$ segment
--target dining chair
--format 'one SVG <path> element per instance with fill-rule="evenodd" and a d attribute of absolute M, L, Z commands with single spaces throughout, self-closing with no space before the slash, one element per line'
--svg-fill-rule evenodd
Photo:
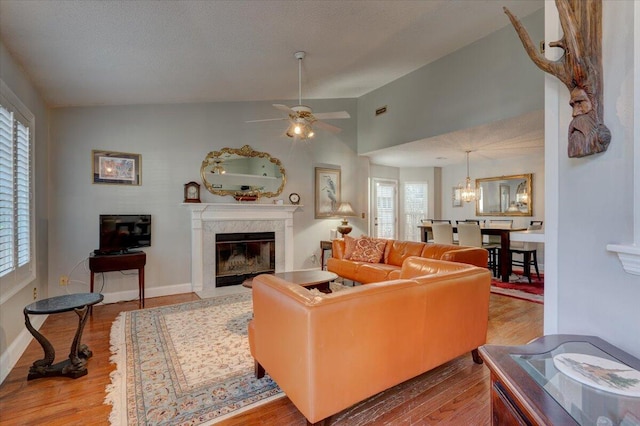
<path fill-rule="evenodd" d="M 504 219 L 493 219 L 485 221 L 485 225 L 486 227 L 495 228 L 512 228 L 513 226 L 513 221 L 512 219 L 508 220 Z"/>
<path fill-rule="evenodd" d="M 514 266 L 519 266 L 523 268 L 524 274 L 531 284 L 531 266 L 534 266 L 538 280 L 540 279 L 539 270 L 537 260 L 537 247 L 538 243 L 528 242 L 510 242 L 510 251 L 509 255 L 510 261 L 510 269 L 512 270 Z M 542 221 L 531 221 L 529 227 L 528 225 L 527 230 L 538 230 L 542 229 Z M 522 255 L 522 260 L 513 258 L 513 254 Z"/>
<path fill-rule="evenodd" d="M 479 225 L 480 224 L 480 220 L 472 219 L 467 219 L 463 220 L 458 220 L 457 219 L 456 224 L 465 223 L 474 223 Z"/>
<path fill-rule="evenodd" d="M 453 244 L 453 232 L 451 223 L 437 222 L 439 223 L 433 223 L 432 226 L 433 239 L 434 243 L 441 244 Z"/>
<path fill-rule="evenodd" d="M 457 225 L 458 240 L 460 245 L 464 246 L 479 247 L 484 248 L 489 252 L 488 267 L 492 272 L 495 277 L 499 274 L 498 261 L 499 258 L 497 254 L 500 246 L 483 244 L 481 229 L 478 223 L 459 221 Z"/>

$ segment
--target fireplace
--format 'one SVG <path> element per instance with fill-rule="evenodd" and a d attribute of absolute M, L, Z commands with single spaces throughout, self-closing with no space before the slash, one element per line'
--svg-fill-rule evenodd
<path fill-rule="evenodd" d="M 190 210 L 191 226 L 191 283 L 193 292 L 209 290 L 218 287 L 216 273 L 216 267 L 218 254 L 216 244 L 218 234 L 274 232 L 275 236 L 274 250 L 275 254 L 275 272 L 293 271 L 294 246 L 293 241 L 293 221 L 294 211 L 303 206 L 297 205 L 285 205 L 250 203 L 184 203 L 183 206 Z"/>
<path fill-rule="evenodd" d="M 275 273 L 275 232 L 253 232 L 251 233 L 220 233 L 215 235 L 216 247 L 216 275 L 215 286 L 219 287 L 240 284 L 246 279 L 262 273 Z"/>

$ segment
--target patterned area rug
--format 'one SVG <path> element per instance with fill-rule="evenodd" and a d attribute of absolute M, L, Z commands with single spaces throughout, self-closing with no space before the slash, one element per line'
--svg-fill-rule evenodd
<path fill-rule="evenodd" d="M 209 425 L 285 395 L 267 375 L 261 380 L 255 379 L 253 368 L 254 364 L 249 351 L 247 325 L 252 316 L 251 292 L 246 292 L 175 305 L 121 313 L 113 324 L 111 332 L 111 361 L 117 364 L 117 369 L 111 375 L 111 383 L 107 388 L 106 403 L 113 405 L 109 421 L 114 425 Z"/>
<path fill-rule="evenodd" d="M 527 277 L 520 275 L 512 275 L 513 279 L 511 279 L 509 283 L 502 282 L 499 278 L 492 278 L 491 287 L 491 292 L 493 293 L 530 301 L 537 303 L 543 304 L 544 300 L 544 277 L 541 273 L 539 280 L 534 272 L 532 275 L 532 282 L 529 284 Z"/>

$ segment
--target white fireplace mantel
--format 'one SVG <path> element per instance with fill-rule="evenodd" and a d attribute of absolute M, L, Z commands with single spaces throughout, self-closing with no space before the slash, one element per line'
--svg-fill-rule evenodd
<path fill-rule="evenodd" d="M 275 232 L 276 266 L 276 272 L 289 271 L 293 269 L 294 246 L 293 241 L 293 213 L 300 205 L 286 205 L 247 203 L 183 203 L 191 212 L 191 278 L 193 291 L 201 291 L 206 287 L 215 285 L 215 249 L 213 245 L 216 233 L 241 232 L 249 231 L 254 232 Z"/>

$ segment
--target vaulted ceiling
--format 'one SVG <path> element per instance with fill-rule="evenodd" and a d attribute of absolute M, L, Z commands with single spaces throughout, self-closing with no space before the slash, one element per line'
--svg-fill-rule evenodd
<path fill-rule="evenodd" d="M 525 16 L 543 7 L 543 0 L 515 0 L 335 1 L 279 0 L 195 1 L 131 1 L 1 0 L 0 5 L 0 38 L 11 54 L 23 68 L 51 107 L 74 106 L 297 99 L 298 93 L 298 68 L 292 53 L 299 50 L 308 52 L 303 64 L 303 99 L 359 97 L 509 24 L 502 10 L 505 5 L 519 16 Z"/>

